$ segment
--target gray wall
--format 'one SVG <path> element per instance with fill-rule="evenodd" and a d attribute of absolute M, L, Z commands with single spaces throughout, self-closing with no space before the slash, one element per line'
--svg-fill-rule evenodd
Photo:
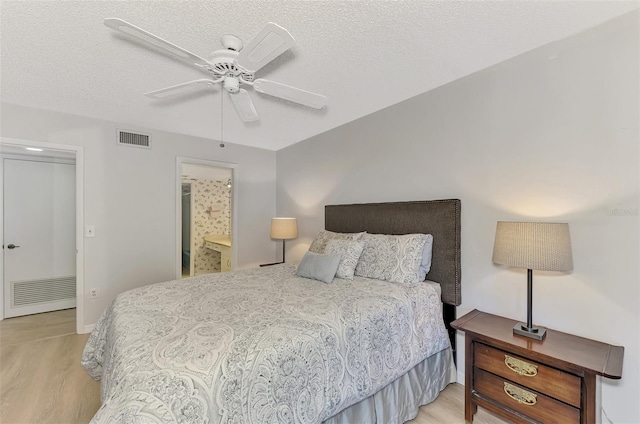
<path fill-rule="evenodd" d="M 266 150 L 230 144 L 221 150 L 216 141 L 152 130 L 121 124 L 3 103 L 0 129 L 3 142 L 10 138 L 82 146 L 84 155 L 84 223 L 96 225 L 96 236 L 84 240 L 84 325 L 90 326 L 96 322 L 105 308 L 117 294 L 128 289 L 157 282 L 176 279 L 176 156 L 237 164 L 234 183 L 237 187 L 238 240 L 233 240 L 238 249 L 238 262 L 234 267 L 243 268 L 273 261 L 275 244 L 269 237 L 270 218 L 275 215 L 275 152 Z M 152 134 L 152 150 L 116 145 L 116 129 L 136 130 Z M 98 299 L 89 299 L 89 288 L 98 288 Z"/>
<path fill-rule="evenodd" d="M 459 316 L 475 308 L 518 319 L 526 319 L 526 271 L 493 266 L 491 258 L 497 220 L 537 220 L 569 222 L 573 245 L 574 272 L 567 274 L 537 272 L 534 276 L 534 323 L 625 347 L 624 375 L 621 381 L 603 380 L 602 403 L 613 423 L 640 423 L 640 412 L 637 400 L 640 392 L 639 319 L 640 302 L 639 247 L 639 77 L 638 12 L 633 13 L 580 35 L 556 42 L 277 152 L 277 214 L 298 217 L 300 237 L 287 243 L 289 261 L 299 259 L 323 224 L 324 204 L 455 198 L 462 199 L 463 304 L 458 309 Z M 459 378 L 462 382 L 464 361 L 459 356 Z M 464 353 L 462 339 L 459 335 L 460 356 Z"/>

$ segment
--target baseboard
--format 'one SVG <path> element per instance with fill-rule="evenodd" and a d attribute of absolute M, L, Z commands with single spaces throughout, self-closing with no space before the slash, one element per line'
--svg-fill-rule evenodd
<path fill-rule="evenodd" d="M 84 334 L 91 333 L 93 330 L 95 326 L 95 324 L 90 324 L 92 325 L 86 325 L 84 326 L 84 330 L 82 334 Z"/>

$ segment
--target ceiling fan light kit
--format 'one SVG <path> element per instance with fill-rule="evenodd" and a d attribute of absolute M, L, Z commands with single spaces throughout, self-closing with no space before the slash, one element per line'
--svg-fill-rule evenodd
<path fill-rule="evenodd" d="M 104 22 L 106 26 L 146 42 L 167 52 L 210 74 L 210 78 L 194 80 L 146 93 L 149 97 L 161 99 L 202 89 L 215 89 L 219 83 L 229 95 L 241 120 L 245 122 L 255 121 L 259 119 L 257 112 L 249 94 L 242 86 L 252 86 L 259 93 L 282 99 L 316 109 L 322 109 L 328 101 L 325 96 L 266 79 L 254 79 L 254 74 L 277 57 L 297 44 L 287 30 L 274 23 L 267 23 L 257 35 L 245 46 L 240 38 L 230 34 L 222 35 L 221 42 L 224 49 L 214 51 L 207 60 L 123 20 L 116 18 L 106 18 Z"/>

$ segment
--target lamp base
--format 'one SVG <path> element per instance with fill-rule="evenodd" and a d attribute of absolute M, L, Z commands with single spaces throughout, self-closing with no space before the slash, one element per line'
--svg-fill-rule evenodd
<path fill-rule="evenodd" d="M 536 326 L 529 327 L 524 323 L 518 322 L 513 328 L 513 334 L 515 334 L 535 339 L 540 341 L 544 339 L 546 335 L 546 328 L 542 327 L 534 327 Z"/>

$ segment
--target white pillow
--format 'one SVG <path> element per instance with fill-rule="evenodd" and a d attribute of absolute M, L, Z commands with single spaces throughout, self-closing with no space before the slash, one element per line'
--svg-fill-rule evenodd
<path fill-rule="evenodd" d="M 432 255 L 433 237 L 431 234 L 427 234 L 427 240 L 424 246 L 422 253 L 422 258 L 421 263 L 419 269 L 419 281 L 424 281 L 426 278 L 426 276 L 430 270 L 431 266 Z"/>
<path fill-rule="evenodd" d="M 356 267 L 355 275 L 365 277 L 400 283 L 419 283 L 420 279 L 420 268 L 424 246 L 428 238 L 426 234 L 391 235 L 373 234 L 365 233 L 360 240 L 366 244 Z"/>
<path fill-rule="evenodd" d="M 336 277 L 351 280 L 353 279 L 356 266 L 361 255 L 365 244 L 361 241 L 332 239 L 327 242 L 325 249 L 325 254 L 335 254 L 340 255 L 341 259 L 336 273 Z"/>
<path fill-rule="evenodd" d="M 315 253 L 324 253 L 325 247 L 328 241 L 333 239 L 344 240 L 358 240 L 364 233 L 339 233 L 323 230 L 319 232 L 309 248 L 309 251 Z"/>

